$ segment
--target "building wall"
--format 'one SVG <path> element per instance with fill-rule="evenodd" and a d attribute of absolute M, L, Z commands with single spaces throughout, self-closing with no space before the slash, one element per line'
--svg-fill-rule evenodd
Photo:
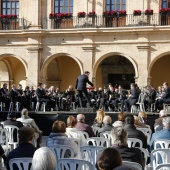
<path fill-rule="evenodd" d="M 44 17 L 48 17 L 50 12 L 53 12 L 53 0 L 28 0 L 22 0 L 20 3 L 20 16 L 26 19 L 29 25 L 29 29 L 25 30 L 8 31 L 4 30 L 0 30 L 0 59 L 8 58 L 9 64 L 8 66 L 10 79 L 16 84 L 21 83 L 25 86 L 30 85 L 36 86 L 39 81 L 45 82 L 49 86 L 53 84 L 63 90 L 64 90 L 71 84 L 74 86 L 77 76 L 87 70 L 91 71 L 90 78 L 97 87 L 103 86 L 102 73 L 100 66 L 101 62 L 108 57 L 113 56 L 123 56 L 129 60 L 133 65 L 135 76 L 135 82 L 139 84 L 139 86 L 145 86 L 151 83 L 159 86 L 164 81 L 170 81 L 167 76 L 157 76 L 157 69 L 162 65 L 165 67 L 159 71 L 159 75 L 168 71 L 168 60 L 163 57 L 169 53 L 170 37 L 170 27 L 168 26 L 123 27 L 101 28 L 85 28 L 63 29 L 41 29 Z M 84 12 L 95 10 L 99 16 L 105 10 L 104 0 L 95 1 L 95 0 L 88 1 L 88 5 L 86 1 L 74 0 L 74 10 L 73 15 L 76 16 L 79 11 L 86 11 Z M 142 1 L 136 0 L 127 0 L 127 5 L 126 9 L 129 15 L 137 8 L 143 11 L 143 5 Z M 158 0 L 148 1 L 144 0 L 144 9 L 153 9 L 157 14 L 160 7 Z M 49 65 L 52 62 L 56 62 L 56 69 L 54 63 Z M 57 77 L 52 79 L 53 75 Z M 55 70 L 56 73 L 52 72 Z"/>

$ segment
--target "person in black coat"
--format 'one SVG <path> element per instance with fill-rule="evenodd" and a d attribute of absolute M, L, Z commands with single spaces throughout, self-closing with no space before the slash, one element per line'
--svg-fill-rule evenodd
<path fill-rule="evenodd" d="M 34 136 L 34 132 L 35 132 L 33 128 L 29 127 L 23 127 L 21 128 L 20 128 L 18 132 L 19 134 L 19 146 L 15 149 L 10 152 L 7 158 L 7 164 L 6 166 L 7 170 L 10 170 L 9 165 L 9 161 L 14 158 L 19 158 L 26 157 L 33 158 L 34 152 L 35 152 L 37 148 L 35 148 L 32 144 L 32 143 Z M 15 166 L 14 165 L 14 170 L 18 170 L 19 169 Z"/>
<path fill-rule="evenodd" d="M 131 94 L 130 94 L 128 99 L 125 100 L 125 109 L 128 111 L 130 111 L 132 105 L 136 104 L 138 100 L 139 96 L 139 91 L 140 90 L 136 89 L 136 85 L 133 83 L 131 83 Z"/>
<path fill-rule="evenodd" d="M 79 103 L 81 108 L 83 106 L 82 103 L 83 93 L 84 95 L 87 100 L 87 103 L 88 101 L 90 107 L 92 106 L 90 98 L 89 98 L 86 86 L 86 82 L 87 83 L 92 86 L 94 86 L 92 82 L 89 81 L 88 77 L 90 73 L 89 71 L 84 71 L 86 72 L 82 75 L 79 75 L 77 79 L 75 89 L 77 89 L 78 94 L 79 98 Z"/>

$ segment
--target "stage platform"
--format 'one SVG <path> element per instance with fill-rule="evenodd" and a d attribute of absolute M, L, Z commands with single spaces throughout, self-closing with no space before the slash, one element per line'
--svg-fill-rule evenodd
<path fill-rule="evenodd" d="M 60 120 L 65 122 L 66 123 L 68 116 L 72 115 L 76 117 L 78 113 L 73 111 L 61 111 L 43 112 L 31 112 L 30 110 L 29 115 L 30 117 L 34 119 L 39 128 L 43 131 L 43 135 L 46 136 L 47 136 L 50 134 L 53 122 L 57 120 Z M 149 112 L 147 113 L 148 117 L 148 123 L 152 128 L 153 129 L 154 120 L 159 117 L 159 113 L 155 113 Z M 96 115 L 96 112 L 92 113 L 84 113 L 85 117 L 85 122 L 90 125 L 92 125 Z M 106 112 L 106 116 L 107 115 L 111 116 L 113 122 L 117 120 L 117 116 L 119 112 Z M 2 121 L 6 120 L 8 113 L 9 112 L 0 112 L 0 118 Z M 17 118 L 21 117 L 21 113 L 20 112 L 16 112 L 17 116 Z M 137 115 L 137 112 L 136 114 L 134 113 L 127 113 L 130 115 Z"/>

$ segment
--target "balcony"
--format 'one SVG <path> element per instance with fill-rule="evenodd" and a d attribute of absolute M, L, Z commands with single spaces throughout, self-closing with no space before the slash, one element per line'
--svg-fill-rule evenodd
<path fill-rule="evenodd" d="M 26 20 L 22 18 L 10 19 L 6 18 L 2 18 L 1 20 L 0 18 L 0 30 L 14 30 L 27 29 L 27 22 Z"/>
<path fill-rule="evenodd" d="M 116 27 L 134 27 L 153 26 L 157 26 L 170 25 L 170 15 L 164 15 L 156 14 L 156 13 L 152 15 L 148 15 L 142 14 L 138 16 L 134 16 L 133 14 L 129 14 L 124 16 L 120 16 L 120 15 L 104 17 L 105 16 L 99 16 L 89 17 L 87 16 L 83 18 L 80 18 L 76 16 L 74 18 L 74 16 L 70 18 L 54 18 L 52 19 L 48 18 L 44 18 L 43 20 L 43 24 L 42 28 L 45 29 L 66 29 L 85 28 L 97 28 Z"/>

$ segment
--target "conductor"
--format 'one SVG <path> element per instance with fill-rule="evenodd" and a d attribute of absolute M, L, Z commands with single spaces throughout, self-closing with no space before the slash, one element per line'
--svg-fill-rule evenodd
<path fill-rule="evenodd" d="M 85 73 L 81 75 L 79 75 L 77 79 L 75 89 L 76 87 L 78 95 L 80 106 L 81 108 L 82 106 L 82 101 L 83 93 L 84 95 L 87 100 L 87 103 L 88 101 L 90 107 L 92 107 L 92 104 L 88 95 L 87 89 L 86 87 L 86 83 L 87 83 L 92 86 L 94 86 L 92 82 L 90 82 L 88 78 L 90 73 L 89 71 L 85 71 Z"/>

